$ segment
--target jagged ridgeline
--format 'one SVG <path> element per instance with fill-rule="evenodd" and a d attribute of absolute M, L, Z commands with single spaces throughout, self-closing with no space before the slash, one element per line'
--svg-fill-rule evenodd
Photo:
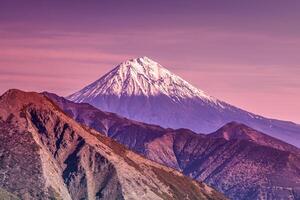
<path fill-rule="evenodd" d="M 179 199 L 226 199 L 221 194 L 205 184 L 193 180 L 184 176 L 177 171 L 149 160 L 129 150 L 124 146 L 96 131 L 77 123 L 67 115 L 55 104 L 42 94 L 24 92 L 17 90 L 10 90 L 0 97 L 0 195 L 5 199 L 23 199 L 27 200 L 48 199 L 79 200 L 87 199 L 91 200 L 96 199 Z"/>

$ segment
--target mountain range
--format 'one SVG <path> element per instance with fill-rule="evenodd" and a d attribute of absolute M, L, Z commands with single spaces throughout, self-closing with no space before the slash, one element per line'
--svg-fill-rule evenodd
<path fill-rule="evenodd" d="M 67 97 L 69 100 L 80 103 L 84 102 L 93 105 L 101 110 L 116 113 L 131 119 L 152 124 L 156 124 L 166 128 L 187 128 L 199 133 L 209 133 L 215 131 L 224 125 L 232 121 L 242 123 L 264 133 L 294 145 L 300 148 L 300 125 L 290 122 L 267 118 L 245 111 L 215 98 L 207 94 L 171 72 L 161 65 L 147 57 L 141 57 L 123 62 L 106 74 L 94 82 L 75 93 Z"/>
<path fill-rule="evenodd" d="M 210 134 L 199 134 L 187 129 L 174 129 L 157 126 L 131 120 L 113 113 L 104 112 L 86 103 L 75 103 L 51 93 L 43 93 L 67 114 L 80 123 L 90 127 L 108 136 L 125 145 L 132 150 L 152 160 L 180 171 L 196 180 L 203 181 L 223 193 L 231 199 L 300 199 L 300 150 L 296 147 L 240 123 L 234 122 L 229 123 Z"/>
<path fill-rule="evenodd" d="M 180 172 L 147 159 L 129 150 L 112 139 L 86 126 L 79 124 L 67 115 L 52 101 L 44 95 L 32 92 L 23 92 L 19 90 L 9 90 L 0 97 L 0 198 L 7 199 L 42 200 L 48 199 L 55 200 L 61 199 L 66 200 L 130 199 L 225 199 L 225 197 L 207 185 L 183 176 Z"/>
<path fill-rule="evenodd" d="M 270 199 L 286 199 L 295 200 L 300 199 L 300 125 L 290 122 L 266 118 L 243 110 L 208 95 L 154 61 L 146 57 L 140 57 L 120 64 L 98 80 L 76 93 L 65 98 L 52 93 L 25 92 L 15 89 L 8 90 L 0 98 L 0 199 L 23 200 L 48 199 L 54 200 L 151 199 L 231 199 L 235 200 Z"/>

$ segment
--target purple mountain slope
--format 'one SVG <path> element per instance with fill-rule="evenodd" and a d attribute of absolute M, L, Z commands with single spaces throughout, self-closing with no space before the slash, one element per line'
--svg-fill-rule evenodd
<path fill-rule="evenodd" d="M 290 122 L 270 119 L 248 112 L 226 103 L 208 95 L 190 84 L 178 76 L 172 73 L 159 64 L 146 57 L 142 57 L 135 59 L 129 60 L 119 65 L 99 79 L 81 90 L 67 97 L 70 100 L 77 102 L 85 102 L 95 106 L 102 110 L 116 113 L 131 119 L 153 124 L 156 124 L 166 128 L 187 128 L 196 132 L 209 133 L 214 131 L 229 122 L 236 121 L 247 125 L 265 133 L 294 145 L 300 147 L 300 125 Z"/>
<path fill-rule="evenodd" d="M 296 147 L 260 132 L 253 129 L 243 124 L 233 122 L 226 125 L 215 132 L 207 135 L 201 134 L 197 134 L 187 129 L 167 129 L 154 125 L 133 121 L 115 114 L 104 112 L 86 103 L 74 103 L 56 95 L 48 93 L 43 93 L 76 120 L 109 136 L 133 150 L 143 155 L 152 160 L 179 170 L 193 178 L 203 181 L 209 184 L 225 194 L 231 199 L 300 199 L 300 150 Z"/>

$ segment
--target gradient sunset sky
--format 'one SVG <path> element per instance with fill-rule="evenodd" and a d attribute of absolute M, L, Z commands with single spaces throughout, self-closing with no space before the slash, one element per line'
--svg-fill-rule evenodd
<path fill-rule="evenodd" d="M 50 91 L 64 96 L 70 94 L 95 80 L 121 62 L 131 58 L 147 56 L 156 61 L 207 93 L 229 103 L 255 113 L 274 118 L 289 120 L 300 123 L 300 1 L 282 0 L 256 0 L 240 1 L 196 0 L 165 1 L 159 0 L 146 1 L 142 0 L 114 1 L 100 0 L 96 1 L 84 0 L 61 1 L 49 0 L 0 0 L 0 94 L 10 88 L 16 88 L 33 91 Z"/>

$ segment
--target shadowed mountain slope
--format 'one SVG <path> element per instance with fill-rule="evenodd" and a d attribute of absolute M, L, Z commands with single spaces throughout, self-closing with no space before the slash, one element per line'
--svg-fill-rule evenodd
<path fill-rule="evenodd" d="M 213 133 L 207 135 L 197 134 L 187 129 L 165 129 L 161 127 L 142 123 L 130 120 L 119 116 L 115 114 L 103 112 L 88 104 L 82 104 L 74 103 L 54 94 L 44 93 L 66 112 L 75 119 L 84 124 L 102 132 L 111 137 L 135 151 L 155 161 L 182 171 L 185 174 L 191 177 L 205 182 L 216 188 L 224 193 L 232 199 L 300 199 L 300 154 L 298 148 L 262 133 L 242 124 L 234 122 L 228 124 Z"/>

